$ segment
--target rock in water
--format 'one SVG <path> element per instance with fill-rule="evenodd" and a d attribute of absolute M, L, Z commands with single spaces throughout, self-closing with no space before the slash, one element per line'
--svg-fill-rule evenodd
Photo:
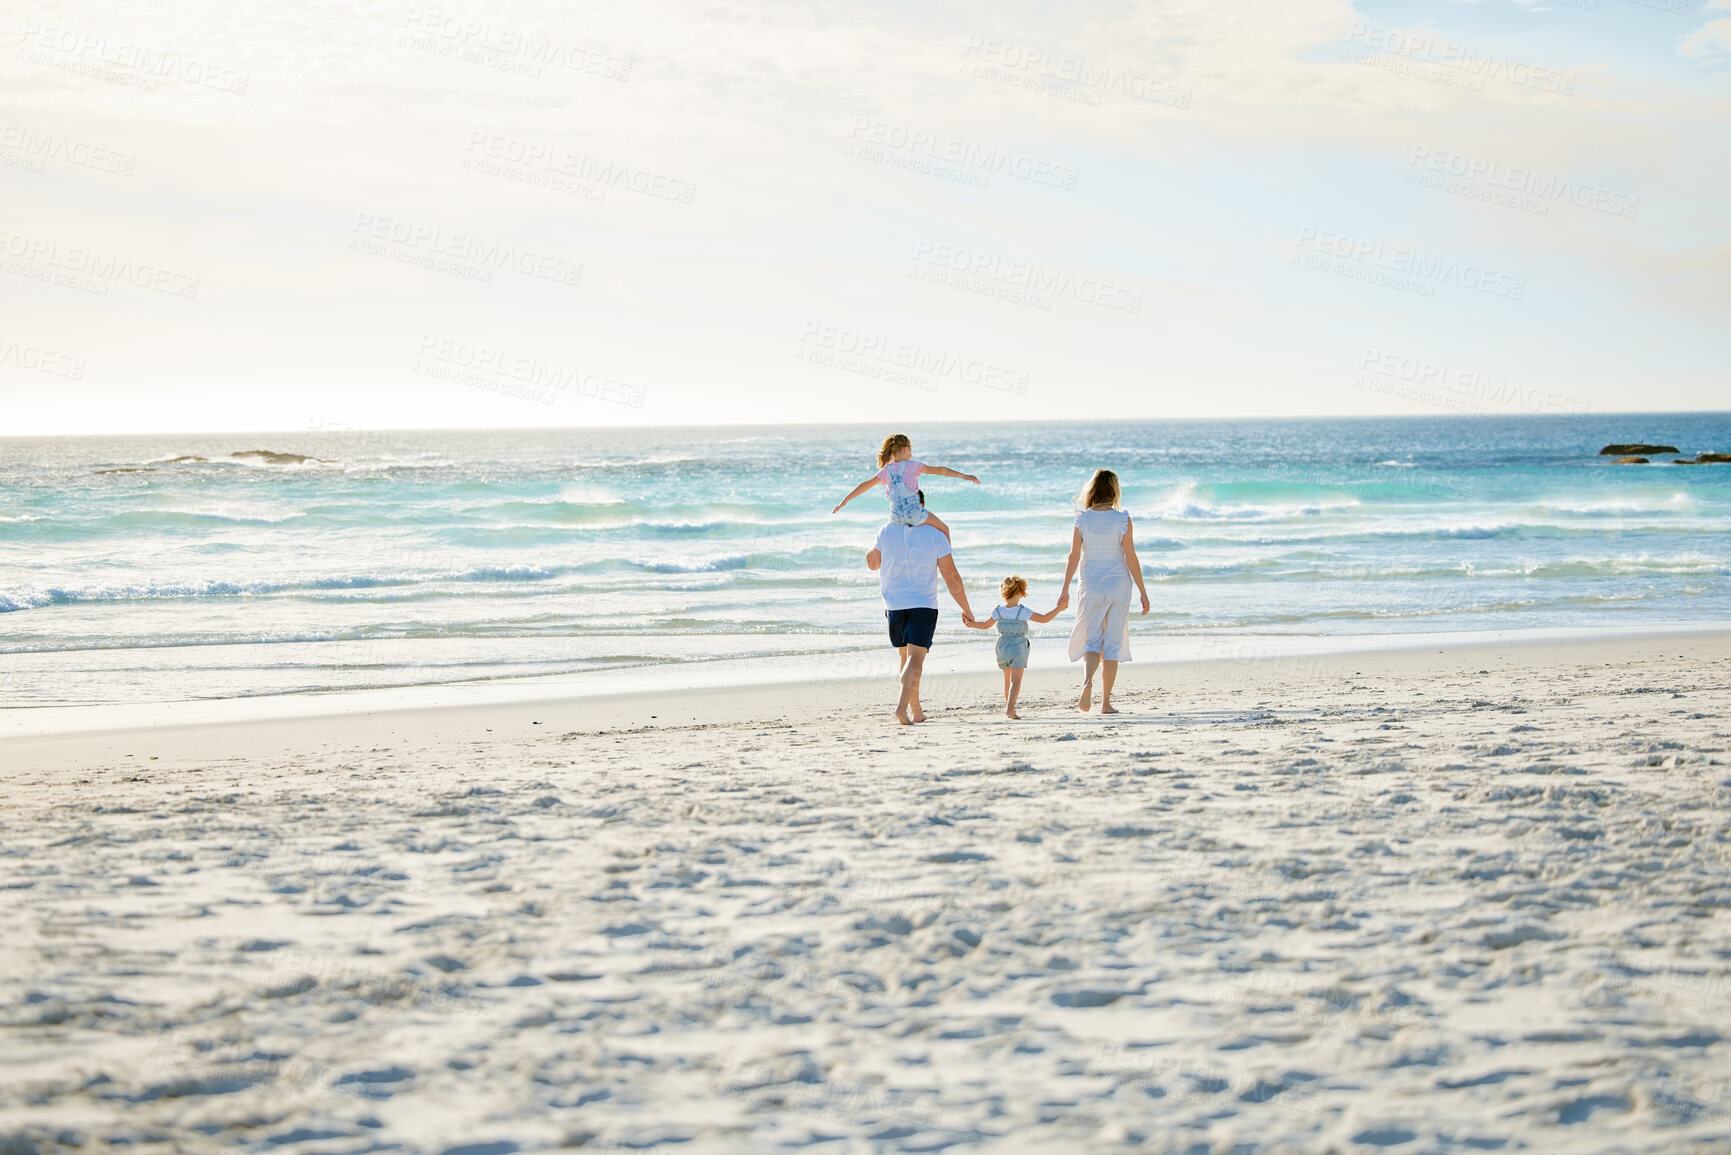
<path fill-rule="evenodd" d="M 1621 456 L 1665 453 L 1674 454 L 1679 452 L 1677 447 L 1639 443 L 1615 444 L 1608 445 L 1599 451 L 1599 455 Z"/>
<path fill-rule="evenodd" d="M 1697 463 L 1731 463 L 1731 454 L 1715 453 L 1699 453 L 1695 459 Z"/>
<path fill-rule="evenodd" d="M 309 460 L 307 456 L 290 453 L 283 453 L 264 450 L 254 450 L 250 451 L 238 451 L 230 454 L 231 458 L 252 459 L 258 459 L 268 464 L 277 465 L 302 464 Z"/>
<path fill-rule="evenodd" d="M 1624 456 L 1616 459 L 1615 464 L 1646 464 L 1650 463 L 1648 458 L 1641 456 Z"/>

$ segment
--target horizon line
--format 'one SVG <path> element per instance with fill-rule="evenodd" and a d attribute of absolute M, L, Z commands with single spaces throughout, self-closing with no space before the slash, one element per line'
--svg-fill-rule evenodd
<path fill-rule="evenodd" d="M 794 429 L 799 428 L 885 427 L 886 421 L 851 420 L 847 421 L 775 421 L 621 425 L 610 424 L 536 425 L 372 426 L 337 426 L 326 428 L 279 427 L 219 430 L 168 430 L 115 433 L 0 433 L 0 442 L 60 438 L 106 438 L 391 433 L 405 434 L 526 432 L 720 430 L 762 428 Z M 1403 420 L 1578 420 L 1600 418 L 1677 418 L 1731 416 L 1731 409 L 1707 410 L 1625 410 L 1583 413 L 1448 413 L 1219 416 L 1092 418 L 1013 418 L 989 421 L 967 420 L 918 420 L 903 423 L 906 428 L 942 426 L 1136 424 L 1230 422 L 1398 421 Z"/>

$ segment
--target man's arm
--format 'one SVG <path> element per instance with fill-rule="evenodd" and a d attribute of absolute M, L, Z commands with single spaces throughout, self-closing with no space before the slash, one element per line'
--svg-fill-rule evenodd
<path fill-rule="evenodd" d="M 866 565 L 869 570 L 876 571 L 880 569 L 882 561 L 881 551 L 874 546 L 866 555 Z"/>
<path fill-rule="evenodd" d="M 937 559 L 938 569 L 951 596 L 967 618 L 972 616 L 964 585 L 951 555 L 945 555 Z"/>

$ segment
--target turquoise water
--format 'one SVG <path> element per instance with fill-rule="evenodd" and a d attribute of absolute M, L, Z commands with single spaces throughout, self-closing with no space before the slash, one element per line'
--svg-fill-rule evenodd
<path fill-rule="evenodd" d="M 642 667 L 726 659 L 857 653 L 881 646 L 882 613 L 862 557 L 887 506 L 872 494 L 832 517 L 830 508 L 874 467 L 877 426 L 599 431 L 277 434 L 0 440 L 0 698 L 7 706 L 157 701 L 615 670 L 622 689 Z M 997 580 L 1014 571 L 1029 579 L 1035 608 L 1048 607 L 1063 573 L 1074 493 L 1096 465 L 1119 470 L 1155 609 L 1132 625 L 1139 653 L 1156 657 L 1164 637 L 1334 635 L 1731 622 L 1731 465 L 1615 466 L 1595 452 L 1608 441 L 1657 441 L 1690 452 L 1731 450 L 1731 415 L 1706 415 L 909 426 L 919 458 L 980 475 L 982 486 L 930 478 L 929 505 L 954 527 L 959 565 L 978 610 L 994 605 Z M 1068 634 L 1069 615 L 1035 631 L 1037 650 Z M 945 613 L 939 638 L 963 641 L 958 615 Z M 232 455 L 256 449 L 307 456 L 303 462 Z"/>

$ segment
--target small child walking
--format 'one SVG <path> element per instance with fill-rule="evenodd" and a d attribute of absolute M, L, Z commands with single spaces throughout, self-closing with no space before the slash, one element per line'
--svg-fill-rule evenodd
<path fill-rule="evenodd" d="M 853 499 L 880 484 L 886 487 L 891 509 L 891 523 L 908 526 L 928 524 L 950 538 L 950 528 L 935 515 L 924 509 L 920 496 L 919 478 L 922 473 L 959 479 L 979 484 L 978 477 L 912 459 L 911 440 L 904 434 L 897 433 L 885 439 L 877 455 L 879 470 L 873 477 L 861 482 L 831 511 L 836 514 Z"/>
<path fill-rule="evenodd" d="M 1068 594 L 1061 595 L 1055 607 L 1045 614 L 1037 614 L 1021 603 L 1027 592 L 1027 583 L 1021 576 L 1012 575 L 1001 582 L 1000 590 L 1004 605 L 995 608 L 989 618 L 981 621 L 964 614 L 964 624 L 971 628 L 986 629 L 996 625 L 999 634 L 996 646 L 996 660 L 1004 675 L 1004 692 L 1007 718 L 1020 720 L 1016 709 L 1024 670 L 1031 650 L 1026 626 L 1029 621 L 1044 624 L 1054 619 L 1068 604 Z"/>

